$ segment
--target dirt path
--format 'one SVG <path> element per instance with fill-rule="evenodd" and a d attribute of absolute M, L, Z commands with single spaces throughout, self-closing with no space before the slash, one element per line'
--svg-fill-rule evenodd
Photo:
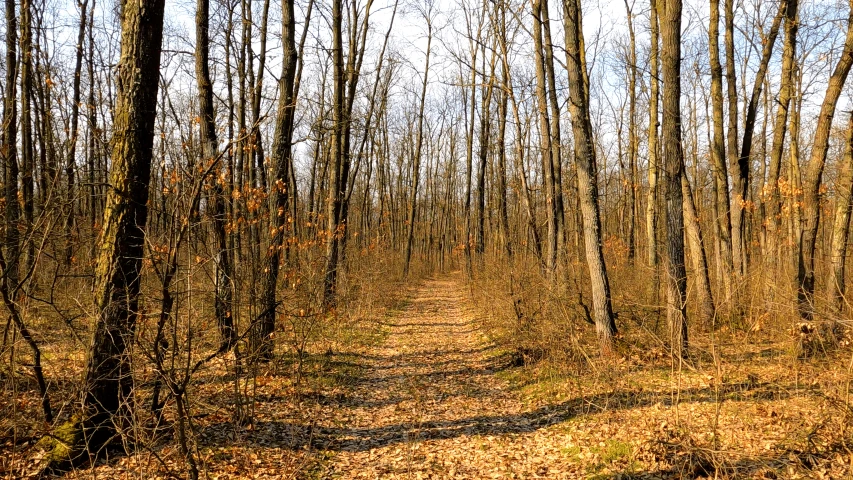
<path fill-rule="evenodd" d="M 524 411 L 521 401 L 495 373 L 505 365 L 477 325 L 460 279 L 457 275 L 427 281 L 417 289 L 407 307 L 390 320 L 388 336 L 384 344 L 365 357 L 368 373 L 350 394 L 341 409 L 339 434 L 331 446 L 336 453 L 327 475 L 336 478 L 565 478 L 568 458 L 560 453 L 570 444 L 543 429 L 570 416 L 565 409 Z"/>

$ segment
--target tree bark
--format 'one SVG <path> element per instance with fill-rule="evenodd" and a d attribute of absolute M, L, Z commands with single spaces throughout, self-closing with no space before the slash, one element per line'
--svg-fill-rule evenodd
<path fill-rule="evenodd" d="M 586 258 L 590 273 L 594 311 L 594 319 L 601 349 L 604 355 L 612 352 L 613 335 L 617 332 L 611 301 L 609 282 L 602 247 L 602 230 L 598 202 L 597 169 L 587 92 L 586 65 L 581 54 L 583 34 L 580 27 L 581 8 L 578 0 L 564 0 L 564 24 L 565 28 L 566 60 L 569 82 L 569 110 L 572 122 L 578 178 L 578 189 L 583 219 L 584 239 Z"/>
<path fill-rule="evenodd" d="M 328 190 L 326 206 L 327 217 L 326 246 L 326 259 L 323 294 L 323 304 L 328 308 L 333 308 L 336 304 L 336 294 L 339 258 L 339 220 L 336 213 L 340 211 L 340 205 L 344 192 L 340 192 L 340 180 L 344 154 L 342 150 L 343 145 L 344 113 L 344 87 L 345 79 L 344 74 L 342 34 L 342 0 L 332 0 L 332 48 L 333 80 L 333 119 L 331 152 L 328 171 Z"/>
<path fill-rule="evenodd" d="M 433 30 L 432 20 L 429 16 L 432 12 L 424 12 L 426 17 L 428 34 L 426 51 L 425 68 L 422 81 L 418 118 L 417 123 L 416 144 L 413 157 L 412 176 L 412 188 L 408 216 L 408 230 L 405 253 L 403 274 L 406 278 L 409 273 L 414 237 L 414 233 L 417 209 L 417 199 L 420 174 L 420 167 L 423 142 L 423 129 L 427 87 L 431 55 L 432 38 Z"/>
<path fill-rule="evenodd" d="M 734 268 L 731 238 L 732 231 L 731 220 L 731 209 L 729 197 L 729 184 L 724 133 L 724 114 L 722 84 L 722 69 L 719 56 L 719 0 L 710 0 L 710 22 L 709 35 L 711 82 L 711 98 L 713 121 L 713 134 L 710 151 L 714 180 L 713 187 L 715 204 L 717 212 L 715 220 L 715 232 L 719 242 L 721 263 L 720 268 L 726 304 L 729 304 L 731 293 L 731 276 Z"/>
<path fill-rule="evenodd" d="M 836 188 L 837 197 L 830 252 L 831 272 L 828 283 L 828 297 L 835 312 L 842 312 L 845 301 L 845 270 L 846 254 L 848 243 L 849 231 L 853 192 L 853 113 L 848 118 L 847 131 L 847 143 L 841 165 L 841 169 Z"/>
<path fill-rule="evenodd" d="M 262 297 L 262 311 L 250 337 L 253 356 L 258 360 L 270 360 L 273 355 L 272 335 L 274 331 L 277 306 L 276 291 L 282 256 L 293 219 L 288 209 L 289 199 L 289 182 L 290 172 L 293 167 L 292 150 L 292 138 L 296 106 L 294 86 L 298 58 L 295 41 L 296 34 L 294 0 L 282 0 L 282 41 L 283 49 L 282 72 L 279 82 L 279 102 L 272 148 L 272 161 L 274 172 L 271 181 L 271 222 L 269 230 L 270 235 L 265 268 L 266 275 Z"/>
<path fill-rule="evenodd" d="M 760 63 L 754 82 L 750 99 L 747 108 L 740 154 L 737 158 L 737 169 L 734 178 L 732 220 L 737 246 L 736 250 L 739 254 L 734 263 L 739 266 L 738 274 L 742 276 L 747 275 L 749 247 L 749 228 L 748 213 L 753 207 L 748 200 L 750 187 L 750 163 L 754 130 L 762 89 L 774 46 L 785 10 L 785 2 L 782 2 L 774 19 L 767 37 L 764 41 Z M 727 58 L 727 65 L 733 63 L 733 58 Z M 736 144 L 736 139 L 729 141 Z M 727 49 L 729 40 L 727 36 Z"/>
<path fill-rule="evenodd" d="M 35 249 L 31 233 L 33 228 L 35 211 L 34 198 L 34 175 L 35 171 L 34 158 L 31 103 L 32 95 L 32 21 L 31 0 L 22 0 L 20 10 L 20 73 L 21 77 L 20 81 L 21 129 L 20 133 L 21 149 L 21 198 L 23 205 L 23 218 L 25 226 L 24 247 L 25 251 L 23 271 L 27 272 L 34 261 Z"/>
<path fill-rule="evenodd" d="M 654 268 L 658 265 L 657 244 L 657 233 L 658 213 L 657 209 L 658 187 L 658 173 L 660 169 L 658 154 L 658 131 L 659 125 L 658 114 L 659 92 L 659 25 L 658 10 L 656 4 L 657 0 L 650 0 L 650 35 L 651 39 L 650 52 L 650 85 L 648 141 L 647 145 L 648 155 L 648 180 L 649 186 L 647 194 L 646 217 L 648 260 L 648 265 Z"/>
<path fill-rule="evenodd" d="M 738 98 L 736 84 L 734 49 L 734 0 L 724 0 L 725 45 L 726 61 L 726 75 L 728 110 L 728 126 L 726 138 L 726 149 L 729 167 L 733 169 L 738 162 Z M 737 275 L 742 275 L 745 269 L 742 261 L 744 257 L 744 251 L 743 227 L 740 222 L 745 197 L 738 197 L 737 193 L 743 190 L 745 179 L 739 177 L 743 173 L 738 169 L 733 176 L 733 197 L 731 201 L 731 223 L 732 255 L 734 271 Z"/>
<path fill-rule="evenodd" d="M 70 265 L 74 250 L 73 232 L 75 213 L 75 181 L 76 149 L 78 141 L 79 111 L 81 100 L 81 76 L 86 28 L 88 24 L 87 14 L 88 0 L 77 3 L 80 10 L 80 17 L 75 56 L 75 64 L 72 95 L 70 135 L 68 139 L 66 166 L 67 194 L 68 210 L 65 221 L 65 227 L 66 243 L 65 254 L 63 259 L 66 265 Z"/>
<path fill-rule="evenodd" d="M 4 246 L 6 253 L 7 265 L 5 269 L 5 275 L 10 286 L 17 288 L 19 271 L 20 241 L 19 225 L 20 219 L 20 211 L 18 199 L 19 177 L 19 171 L 17 155 L 17 103 L 16 92 L 18 59 L 16 54 L 17 50 L 17 22 L 15 0 L 6 0 L 5 4 L 6 26 L 6 56 L 5 93 L 3 117 L 3 138 L 2 151 L 5 173 L 5 207 Z"/>
<path fill-rule="evenodd" d="M 159 61 L 162 37 L 164 8 L 164 0 L 146 0 L 125 3 L 122 12 L 121 54 L 118 69 L 118 96 L 116 105 L 112 146 L 112 165 L 95 272 L 95 327 L 88 352 L 83 384 L 82 409 L 66 424 L 56 429 L 52 437 L 46 437 L 50 451 L 44 466 L 46 471 L 59 471 L 97 456 L 119 428 L 127 424 L 133 402 L 133 380 L 128 349 L 135 332 L 145 231 L 160 65 Z"/>
<path fill-rule="evenodd" d="M 715 315 L 715 306 L 709 280 L 707 257 L 697 211 L 691 186 L 686 174 L 681 175 L 681 184 L 683 199 L 683 207 L 685 218 L 685 232 L 689 245 L 689 250 L 693 265 L 694 275 L 696 282 L 696 288 L 700 322 L 705 328 L 712 328 Z"/>
<path fill-rule="evenodd" d="M 549 103 L 547 93 L 546 71 L 545 63 L 546 59 L 542 36 L 542 25 L 547 17 L 543 15 L 542 5 L 545 0 L 532 0 L 533 12 L 534 59 L 536 74 L 536 100 L 539 122 L 540 151 L 546 199 L 547 225 L 547 245 L 545 261 L 547 276 L 552 283 L 556 281 L 555 274 L 557 265 L 558 243 L 558 229 L 557 206 L 555 196 L 555 185 L 552 152 L 551 119 L 548 112 Z"/>
<path fill-rule="evenodd" d="M 837 104 L 853 62 L 853 0 L 849 0 L 849 9 L 846 38 L 843 51 L 829 79 L 814 135 L 814 140 L 803 183 L 803 216 L 804 224 L 800 239 L 800 253 L 798 259 L 798 305 L 800 314 L 803 319 L 810 320 L 814 317 L 814 294 L 815 284 L 814 257 L 820 217 L 820 189 L 829 143 L 830 131 Z"/>
<path fill-rule="evenodd" d="M 233 271 L 228 252 L 226 226 L 227 220 L 223 184 L 225 175 L 220 179 L 221 167 L 211 168 L 214 173 L 210 181 L 210 216 L 215 239 L 213 256 L 215 268 L 215 292 L 214 311 L 220 333 L 220 351 L 225 351 L 231 348 L 236 341 L 237 337 L 233 316 Z M 200 137 L 202 161 L 202 168 L 208 168 L 211 162 L 221 164 L 221 157 L 218 147 L 213 99 L 213 90 L 209 70 L 209 14 L 210 4 L 209 0 L 197 0 L 196 23 L 196 48 L 195 65 L 200 117 Z"/>
<path fill-rule="evenodd" d="M 796 46 L 798 26 L 798 0 L 787 0 L 785 14 L 785 36 L 783 45 L 780 86 L 771 147 L 768 179 L 767 180 L 767 193 L 769 198 L 765 198 L 767 220 L 766 224 L 768 245 L 766 258 L 768 265 L 775 265 L 779 258 L 779 247 L 782 242 L 780 179 L 782 175 L 782 160 L 786 135 L 788 128 L 788 114 L 793 92 L 793 71 L 796 52 Z M 773 302 L 776 279 L 768 278 L 768 301 Z"/>
<path fill-rule="evenodd" d="M 633 11 L 627 0 L 624 0 L 628 22 L 629 35 L 628 82 L 629 109 L 628 118 L 628 170 L 627 201 L 626 210 L 628 215 L 627 228 L 627 256 L 629 263 L 633 264 L 635 256 L 636 244 L 635 235 L 636 213 L 637 171 L 637 155 L 639 147 L 639 141 L 637 133 L 636 116 L 636 103 L 637 97 L 636 92 L 637 64 L 636 41 L 633 22 Z"/>
<path fill-rule="evenodd" d="M 662 39 L 662 56 L 664 89 L 663 96 L 663 116 L 662 135 L 664 147 L 665 175 L 665 195 L 667 210 L 668 289 L 668 319 L 670 326 L 670 336 L 671 347 L 676 356 L 683 357 L 687 355 L 688 337 L 686 305 L 687 295 L 687 280 L 684 256 L 684 217 L 681 179 L 684 167 L 682 141 L 680 100 L 681 92 L 681 28 L 682 0 L 660 0 L 659 4 L 663 6 Z"/>

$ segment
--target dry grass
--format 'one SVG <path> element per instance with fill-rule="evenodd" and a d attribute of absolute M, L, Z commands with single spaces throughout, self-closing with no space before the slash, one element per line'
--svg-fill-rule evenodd
<path fill-rule="evenodd" d="M 665 301 L 654 288 L 654 274 L 644 267 L 614 262 L 611 275 L 620 332 L 615 358 L 600 358 L 594 332 L 577 305 L 584 272 L 569 268 L 562 285 L 550 286 L 528 266 L 516 267 L 527 275 L 504 275 L 505 269 L 487 270 L 475 280 L 474 298 L 495 341 L 518 358 L 515 369 L 503 373 L 532 406 L 580 400 L 586 419 L 565 423 L 577 462 L 586 466 L 583 475 L 624 475 L 641 478 L 853 478 L 853 399 L 850 395 L 853 364 L 850 324 L 828 315 L 804 328 L 790 313 L 792 291 L 777 291 L 776 311 L 768 311 L 759 283 L 738 285 L 737 308 L 719 310 L 716 327 L 708 329 L 692 326 L 690 359 L 682 363 L 672 357 L 666 341 Z M 617 443 L 620 451 L 631 451 L 618 462 L 608 461 Z M 523 307 L 514 310 L 512 301 Z"/>

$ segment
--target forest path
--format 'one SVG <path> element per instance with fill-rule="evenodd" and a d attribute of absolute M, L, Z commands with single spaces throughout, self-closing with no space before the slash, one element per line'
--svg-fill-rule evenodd
<path fill-rule="evenodd" d="M 508 358 L 499 354 L 480 328 L 460 274 L 452 274 L 426 281 L 417 287 L 406 307 L 392 316 L 387 323 L 388 334 L 383 344 L 364 356 L 366 373 L 349 394 L 340 411 L 337 437 L 330 446 L 336 453 L 322 478 L 569 478 L 566 469 L 572 456 L 564 453 L 571 440 L 547 427 L 571 417 L 571 409 L 543 407 L 532 411 L 525 411 L 522 401 L 496 373 L 507 366 Z"/>

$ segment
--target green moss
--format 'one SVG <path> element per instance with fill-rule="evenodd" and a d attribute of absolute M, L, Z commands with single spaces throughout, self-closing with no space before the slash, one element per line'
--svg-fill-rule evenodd
<path fill-rule="evenodd" d="M 46 472 L 52 472 L 63 471 L 73 464 L 83 453 L 83 434 L 81 421 L 77 417 L 73 417 L 72 419 L 55 428 L 51 434 L 44 437 L 38 442 L 37 447 L 46 452 L 42 462 L 42 470 Z"/>
<path fill-rule="evenodd" d="M 600 454 L 603 462 L 609 463 L 628 458 L 632 455 L 632 448 L 630 444 L 616 440 L 609 440 L 601 450 Z"/>
<path fill-rule="evenodd" d="M 563 447 L 559 450 L 565 457 L 574 462 L 579 462 L 580 460 L 579 455 L 581 451 L 580 447 L 576 446 L 572 446 L 570 447 Z"/>

